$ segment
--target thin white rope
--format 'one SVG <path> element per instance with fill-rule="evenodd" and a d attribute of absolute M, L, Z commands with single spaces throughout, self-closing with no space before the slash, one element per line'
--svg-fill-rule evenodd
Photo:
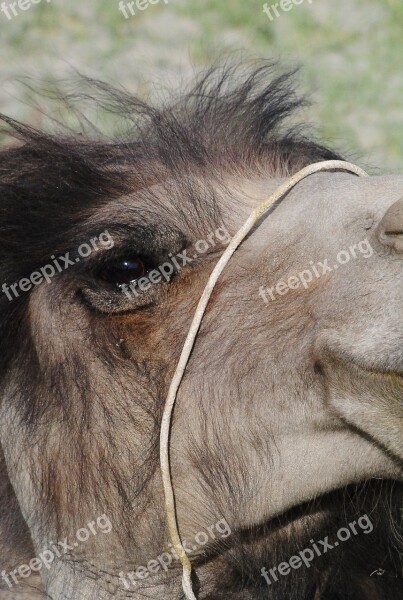
<path fill-rule="evenodd" d="M 162 419 L 160 434 L 160 462 L 165 498 L 165 506 L 168 530 L 172 544 L 183 567 L 182 585 L 186 600 L 197 600 L 194 592 L 191 578 L 192 574 L 192 566 L 183 546 L 179 530 L 171 471 L 169 445 L 172 416 L 178 390 L 188 362 L 208 303 L 218 279 L 233 254 L 266 210 L 278 201 L 298 183 L 305 178 L 314 173 L 327 170 L 337 170 L 348 171 L 362 177 L 369 176 L 366 172 L 352 163 L 336 160 L 332 160 L 312 164 L 304 168 L 292 176 L 280 186 L 253 211 L 244 224 L 233 237 L 214 268 L 211 274 L 200 299 L 187 335 L 167 396 Z"/>

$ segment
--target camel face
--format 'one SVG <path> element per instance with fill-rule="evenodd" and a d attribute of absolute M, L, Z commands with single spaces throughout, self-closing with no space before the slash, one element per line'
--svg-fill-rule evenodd
<path fill-rule="evenodd" d="M 197 514 L 211 509 L 198 468 L 191 474 L 191 486 L 185 483 L 195 459 L 194 442 L 198 443 L 198 466 L 203 471 L 203 464 L 219 464 L 222 479 L 231 473 L 236 484 L 249 490 L 248 478 L 239 480 L 240 464 L 259 481 L 240 519 L 244 527 L 256 524 L 256 513 L 262 519 L 271 517 L 297 503 L 309 500 L 313 491 L 322 494 L 339 486 L 373 477 L 400 477 L 402 450 L 402 272 L 402 251 L 390 245 L 401 228 L 398 212 L 392 228 L 389 224 L 399 206 L 403 181 L 401 177 L 378 177 L 359 179 L 350 174 L 317 174 L 299 184 L 259 226 L 237 252 L 224 273 L 222 283 L 192 356 L 189 373 L 182 388 L 173 435 L 181 451 L 181 464 L 178 468 L 179 494 L 184 505 L 190 505 L 189 493 Z M 259 201 L 279 182 L 247 184 L 248 214 L 252 194 Z M 184 514 L 182 528 L 190 536 L 199 525 L 193 516 Z M 210 335 L 220 340 L 216 353 L 209 354 L 208 341 Z M 223 457 L 237 456 L 239 461 L 226 466 Z M 232 306 L 231 321 L 224 317 L 228 304 Z M 235 224 L 235 230 L 245 217 L 243 213 Z M 244 433 L 243 444 L 239 444 L 239 430 Z M 235 372 L 237 394 L 233 391 Z M 183 461 L 190 454 L 189 464 Z"/>
<path fill-rule="evenodd" d="M 25 582 L 37 585 L 55 600 L 125 597 L 173 600 L 181 595 L 180 565 L 168 540 L 158 462 L 158 439 L 163 403 L 196 306 L 211 271 L 230 240 L 254 207 L 290 175 L 306 164 L 338 156 L 331 151 L 297 136 L 275 133 L 284 116 L 294 108 L 281 79 L 260 90 L 262 72 L 228 93 L 206 81 L 179 105 L 157 112 L 140 104 L 133 118 L 147 118 L 131 143 L 56 138 L 12 124 L 22 135 L 24 145 L 1 152 L 0 244 L 3 291 L 0 307 L 1 344 L 0 457 L 4 474 L 0 489 L 0 548 L 4 557 L 2 583 L 5 598 Z M 403 426 L 402 176 L 358 177 L 343 172 L 314 174 L 296 186 L 257 226 L 235 253 L 220 279 L 209 304 L 177 398 L 171 434 L 172 475 L 176 494 L 179 526 L 198 576 L 199 600 L 259 600 L 263 598 L 303 600 L 356 597 L 393 600 L 401 594 L 397 532 L 402 493 Z M 327 548 L 316 564 L 274 571 L 269 582 L 263 569 L 280 564 L 314 541 L 328 539 Z M 360 536 L 335 548 L 330 536 L 353 522 Z M 372 578 L 371 573 L 382 567 L 385 577 Z M 29 600 L 41 597 L 28 587 Z"/>

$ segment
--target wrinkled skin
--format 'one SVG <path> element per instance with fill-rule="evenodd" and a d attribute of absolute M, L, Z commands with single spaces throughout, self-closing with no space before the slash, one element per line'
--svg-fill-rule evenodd
<path fill-rule="evenodd" d="M 323 526 L 335 506 L 341 519 L 344 505 L 337 490 L 380 479 L 393 481 L 392 505 L 402 500 L 399 494 L 403 456 L 403 300 L 402 288 L 403 176 L 356 177 L 346 173 L 324 173 L 311 176 L 292 190 L 241 245 L 225 270 L 210 303 L 178 396 L 171 436 L 171 450 L 180 532 L 187 540 L 225 517 L 233 534 L 218 544 L 207 544 L 195 562 L 201 599 L 319 598 L 325 575 L 311 592 L 295 583 L 294 592 L 268 591 L 259 569 L 281 562 L 272 549 L 290 529 L 294 534 L 283 560 L 305 546 L 308 539 L 327 536 L 350 519 Z M 154 427 L 199 296 L 222 247 L 194 266 L 185 267 L 147 308 L 108 315 L 105 307 L 94 313 L 90 290 L 84 299 L 75 292 L 85 286 L 73 269 L 31 292 L 27 324 L 36 353 L 39 376 L 32 384 L 28 397 L 55 399 L 55 403 L 34 426 L 21 423 L 19 400 L 27 394 L 22 371 L 28 350 L 23 343 L 2 387 L 0 437 L 9 477 L 27 527 L 26 546 L 0 568 L 13 568 L 57 539 L 74 539 L 76 530 L 104 512 L 113 524 L 112 532 L 95 536 L 42 574 L 42 588 L 55 600 L 122 597 L 174 600 L 180 597 L 180 570 L 176 561 L 169 573 L 152 575 L 129 591 L 117 577 L 160 555 L 167 546 L 161 481 L 158 469 L 146 466 L 156 461 Z M 221 221 L 210 220 L 205 232 L 182 231 L 193 243 L 223 223 L 232 235 L 258 203 L 284 179 L 261 178 L 229 181 L 220 199 Z M 259 286 L 271 287 L 327 258 L 332 266 L 338 253 L 367 239 L 373 251 L 369 257 L 357 250 L 355 258 L 311 283 L 266 302 L 259 296 Z M 116 202 L 112 200 L 87 219 L 104 223 L 121 218 L 134 228 L 142 200 L 135 195 Z M 390 598 L 399 590 L 396 572 L 384 596 L 377 592 L 378 581 L 367 574 L 368 589 L 356 598 Z M 230 571 L 242 563 L 245 579 L 230 587 Z M 363 493 L 362 506 L 374 507 L 382 494 Z M 376 535 L 349 541 L 349 548 L 360 543 L 376 546 Z M 169 210 L 161 217 L 159 207 L 148 207 L 148 218 L 169 219 Z M 68 416 L 56 401 L 60 395 L 69 399 Z M 278 530 L 275 526 L 277 515 L 288 515 Z M 14 597 L 5 585 L 4 600 Z M 305 506 L 306 518 L 297 511 Z M 32 590 L 26 598 L 38 597 Z M 157 185 L 156 194 L 165 194 Z"/>

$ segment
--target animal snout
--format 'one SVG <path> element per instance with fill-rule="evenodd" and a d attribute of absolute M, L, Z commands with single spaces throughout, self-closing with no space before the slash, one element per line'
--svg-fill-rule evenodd
<path fill-rule="evenodd" d="M 378 226 L 377 231 L 377 237 L 382 244 L 389 246 L 399 252 L 403 252 L 403 198 L 393 204 L 387 211 Z"/>

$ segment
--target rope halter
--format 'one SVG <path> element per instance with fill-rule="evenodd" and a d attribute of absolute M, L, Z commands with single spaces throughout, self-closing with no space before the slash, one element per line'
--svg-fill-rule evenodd
<path fill-rule="evenodd" d="M 215 286 L 222 272 L 232 256 L 245 238 L 266 211 L 278 202 L 301 181 L 312 174 L 323 171 L 346 171 L 362 178 L 369 175 L 357 166 L 353 164 L 339 160 L 331 160 L 315 163 L 307 166 L 289 178 L 255 208 L 246 221 L 233 237 L 215 266 L 211 274 L 200 299 L 191 324 L 175 371 L 170 385 L 164 409 L 160 432 L 160 463 L 165 499 L 165 507 L 168 530 L 171 542 L 183 567 L 182 587 L 186 600 L 197 600 L 193 589 L 192 578 L 192 566 L 183 546 L 178 525 L 177 511 L 171 471 L 169 446 L 171 425 L 174 407 L 179 387 L 183 378 L 206 308 Z"/>

